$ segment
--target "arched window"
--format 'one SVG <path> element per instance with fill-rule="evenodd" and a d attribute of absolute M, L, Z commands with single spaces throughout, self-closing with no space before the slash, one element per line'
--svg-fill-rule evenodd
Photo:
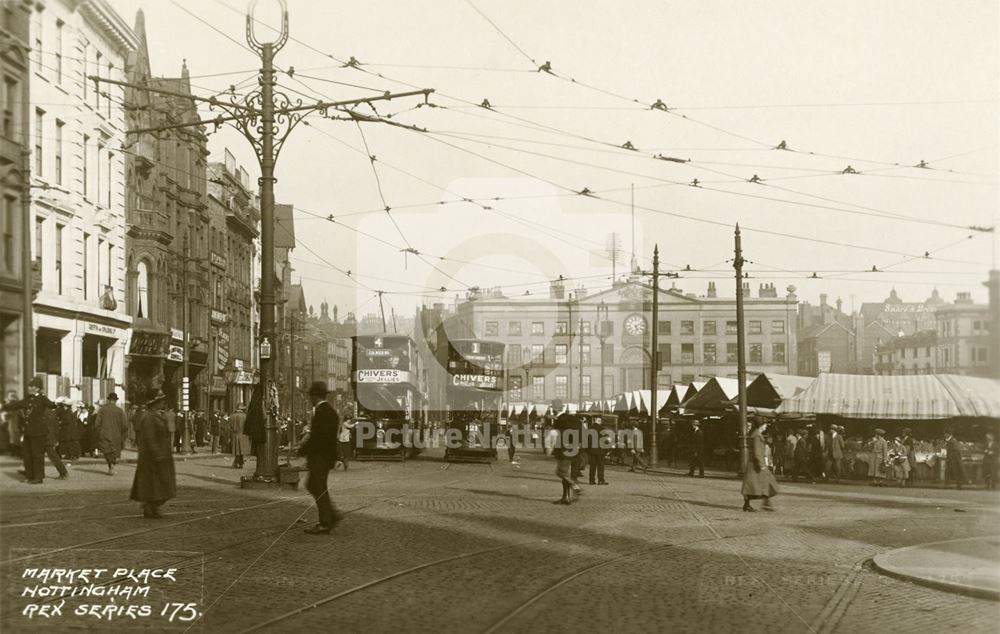
<path fill-rule="evenodd" d="M 149 277 L 148 266 L 145 260 L 140 260 L 137 266 L 137 276 L 136 280 L 137 290 L 136 318 L 145 318 L 151 316 L 151 308 L 149 304 Z"/>

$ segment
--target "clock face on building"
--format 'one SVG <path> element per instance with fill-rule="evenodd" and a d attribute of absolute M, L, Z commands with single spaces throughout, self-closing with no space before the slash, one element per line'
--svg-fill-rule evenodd
<path fill-rule="evenodd" d="M 624 324 L 625 331 L 630 335 L 635 336 L 644 334 L 646 327 L 646 321 L 641 315 L 631 315 L 625 319 Z"/>

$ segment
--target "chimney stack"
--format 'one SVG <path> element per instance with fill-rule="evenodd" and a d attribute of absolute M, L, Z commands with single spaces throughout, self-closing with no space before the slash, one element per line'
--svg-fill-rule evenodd
<path fill-rule="evenodd" d="M 744 298 L 751 298 L 750 286 L 750 282 L 744 282 L 743 285 L 743 292 Z"/>
<path fill-rule="evenodd" d="M 709 298 L 716 298 L 717 296 L 716 286 L 714 281 L 710 281 L 708 285 L 707 296 Z"/>
<path fill-rule="evenodd" d="M 553 280 L 550 284 L 550 299 L 565 299 L 565 289 L 563 281 L 563 276 L 560 275 L 557 280 Z"/>
<path fill-rule="evenodd" d="M 842 307 L 843 303 L 841 299 L 839 297 L 836 301 L 836 309 L 837 313 L 841 313 L 842 311 Z"/>

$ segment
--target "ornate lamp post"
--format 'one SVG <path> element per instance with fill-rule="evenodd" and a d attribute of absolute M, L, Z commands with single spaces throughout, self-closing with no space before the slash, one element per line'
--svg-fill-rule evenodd
<path fill-rule="evenodd" d="M 613 335 L 613 323 L 608 318 L 608 305 L 602 300 L 596 309 L 597 315 L 597 335 L 600 342 L 600 351 L 599 351 L 601 367 L 600 384 L 601 405 L 602 411 L 605 406 L 605 369 L 604 346 L 607 339 Z"/>
<path fill-rule="evenodd" d="M 258 88 L 246 96 L 230 95 L 228 101 L 220 101 L 217 97 L 205 98 L 94 76 L 87 76 L 97 84 L 103 82 L 187 99 L 208 104 L 210 109 L 224 111 L 215 118 L 127 131 L 135 135 L 179 128 L 213 125 L 217 128 L 224 123 L 232 124 L 254 148 L 262 172 L 259 180 L 261 204 L 261 313 L 259 338 L 260 354 L 260 383 L 263 399 L 265 444 L 257 463 L 255 474 L 243 480 L 243 486 L 279 484 L 277 428 L 278 395 L 274 369 L 270 353 L 275 340 L 274 241 L 274 174 L 278 156 L 289 134 L 306 115 L 316 113 L 328 118 L 365 122 L 376 122 L 408 128 L 412 127 L 355 112 L 350 107 L 382 100 L 421 95 L 426 99 L 434 90 L 426 89 L 347 100 L 303 104 L 301 99 L 294 99 L 276 89 L 274 58 L 287 42 L 289 35 L 287 4 L 285 0 L 278 0 L 282 14 L 282 23 L 277 40 L 263 43 L 255 36 L 253 13 L 257 0 L 251 0 L 246 17 L 246 37 L 249 47 L 258 54 L 261 64 Z M 341 113 L 340 117 L 330 116 L 331 111 Z"/>

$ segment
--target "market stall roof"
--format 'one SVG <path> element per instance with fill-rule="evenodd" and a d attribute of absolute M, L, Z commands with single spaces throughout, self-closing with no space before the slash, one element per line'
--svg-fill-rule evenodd
<path fill-rule="evenodd" d="M 683 392 L 679 391 L 679 396 L 681 394 L 680 403 L 683 403 L 697 394 L 708 382 L 691 382 Z"/>
<path fill-rule="evenodd" d="M 981 417 L 1000 418 L 1000 381 L 952 375 L 920 375 L 886 376 L 833 374 L 821 374 L 808 389 L 782 403 L 776 413 L 786 416 L 798 416 L 822 414 L 862 419 L 921 420 L 961 417 Z"/>
<path fill-rule="evenodd" d="M 682 406 L 687 413 L 693 410 L 704 411 L 719 411 L 729 409 L 733 400 L 737 397 L 739 384 L 738 380 L 724 377 L 715 377 L 706 383 L 694 396 L 682 402 Z"/>
<path fill-rule="evenodd" d="M 760 408 L 776 408 L 784 401 L 797 395 L 806 390 L 815 381 L 815 377 L 807 377 L 801 376 L 766 373 L 757 376 L 749 385 L 747 389 L 747 400 L 748 406 Z"/>
<path fill-rule="evenodd" d="M 679 406 L 683 392 L 686 388 L 686 386 L 682 384 L 673 384 L 669 392 L 665 405 L 667 408 Z"/>

